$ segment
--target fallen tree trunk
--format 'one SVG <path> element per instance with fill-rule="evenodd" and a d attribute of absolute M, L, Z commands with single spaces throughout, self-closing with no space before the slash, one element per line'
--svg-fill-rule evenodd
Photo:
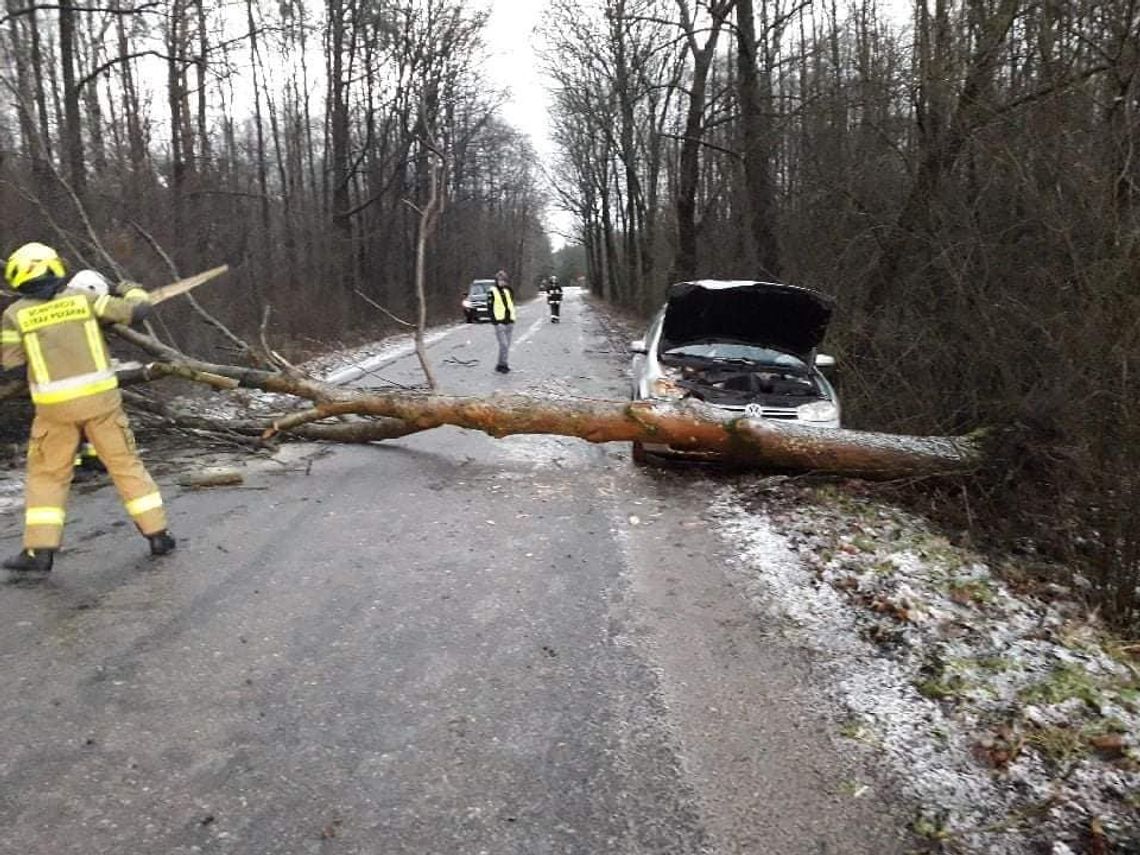
<path fill-rule="evenodd" d="M 393 438 L 446 425 L 478 430 L 498 438 L 522 433 L 573 436 L 592 442 L 638 442 L 668 445 L 677 449 L 712 452 L 733 460 L 789 470 L 821 472 L 873 480 L 887 480 L 971 471 L 982 463 L 982 450 L 976 437 L 917 437 L 825 428 L 739 416 L 696 403 L 625 402 L 505 395 L 477 398 L 402 392 L 367 394 L 339 390 L 334 401 L 327 387 L 310 380 L 297 382 L 277 374 L 269 385 L 260 385 L 263 373 L 237 369 L 232 375 L 243 384 L 314 399 L 323 392 L 325 400 L 306 410 L 274 419 L 263 435 L 267 440 L 286 432 L 315 427 L 314 422 L 349 415 L 378 417 L 381 421 L 322 426 L 341 431 L 348 441 L 363 442 Z M 187 366 L 157 363 L 147 367 L 152 374 L 197 379 Z M 211 366 L 211 375 L 223 372 L 225 367 Z"/>
<path fill-rule="evenodd" d="M 116 328 L 119 335 L 160 360 L 124 375 L 124 382 L 143 382 L 161 377 L 175 377 L 224 390 L 240 387 L 258 389 L 311 402 L 303 410 L 269 417 L 231 419 L 167 413 L 168 421 L 191 429 L 230 432 L 267 441 L 285 434 L 301 439 L 357 443 L 392 439 L 446 425 L 481 431 L 495 437 L 523 434 L 565 435 L 593 442 L 636 442 L 665 445 L 678 450 L 710 452 L 727 459 L 786 471 L 815 472 L 875 480 L 891 480 L 968 472 L 985 463 L 980 437 L 920 437 L 814 427 L 797 423 L 748 418 L 694 402 L 674 403 L 560 399 L 520 395 L 495 395 L 484 399 L 409 392 L 370 393 L 331 386 L 292 370 L 274 371 L 197 361 L 136 330 Z M 13 394 L 22 383 L 0 389 L 0 397 Z"/>

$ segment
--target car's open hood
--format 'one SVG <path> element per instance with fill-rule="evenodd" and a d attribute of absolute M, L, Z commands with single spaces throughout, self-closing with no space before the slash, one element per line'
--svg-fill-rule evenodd
<path fill-rule="evenodd" d="M 776 283 L 743 281 L 700 280 L 673 284 L 669 287 L 665 316 L 658 351 L 662 352 L 689 343 L 713 340 L 737 341 L 789 352 L 807 361 L 810 352 L 818 346 L 824 337 L 832 311 L 832 300 L 824 295 L 804 288 Z"/>

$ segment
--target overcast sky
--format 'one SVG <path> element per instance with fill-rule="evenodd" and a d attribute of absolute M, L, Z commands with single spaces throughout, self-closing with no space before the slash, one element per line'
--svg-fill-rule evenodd
<path fill-rule="evenodd" d="M 504 109 L 504 117 L 510 124 L 529 133 L 541 157 L 548 157 L 552 148 L 547 131 L 547 96 L 542 85 L 541 64 L 534 50 L 533 30 L 538 24 L 546 3 L 541 0 L 486 0 L 491 11 L 486 35 L 490 57 L 488 69 L 498 85 L 509 90 L 511 97 Z"/>
<path fill-rule="evenodd" d="M 504 106 L 503 115 L 507 122 L 530 135 L 533 144 L 541 160 L 549 162 L 555 149 L 550 139 L 547 109 L 548 97 L 543 85 L 542 64 L 536 53 L 534 32 L 548 4 L 545 0 L 475 0 L 491 11 L 486 33 L 489 57 L 487 69 L 494 83 L 509 93 L 509 99 Z M 909 18 L 911 0 L 880 0 L 880 8 L 900 25 Z M 569 228 L 569 220 L 552 212 L 548 219 L 552 232 L 563 231 Z M 563 242 L 555 238 L 555 246 Z"/>
<path fill-rule="evenodd" d="M 491 13 L 486 32 L 486 39 L 489 56 L 487 69 L 495 85 L 509 92 L 509 99 L 502 110 L 505 121 L 528 134 L 540 160 L 547 164 L 552 160 L 554 146 L 550 139 L 547 113 L 548 97 L 543 85 L 540 60 L 535 51 L 533 31 L 539 23 L 547 3 L 543 0 L 482 0 Z M 546 213 L 547 230 L 556 249 L 564 243 L 561 235 L 572 231 L 572 218 L 551 206 Z"/>

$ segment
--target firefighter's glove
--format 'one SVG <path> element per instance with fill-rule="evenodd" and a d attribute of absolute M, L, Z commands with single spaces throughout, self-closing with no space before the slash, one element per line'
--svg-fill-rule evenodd
<path fill-rule="evenodd" d="M 149 303 L 149 296 L 139 283 L 127 281 L 117 283 L 114 287 L 114 292 L 115 296 L 137 302 Z"/>

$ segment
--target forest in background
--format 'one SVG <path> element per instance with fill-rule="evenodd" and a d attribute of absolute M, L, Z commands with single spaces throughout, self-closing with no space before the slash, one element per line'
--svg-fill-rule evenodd
<path fill-rule="evenodd" d="M 32 239 L 55 245 L 73 267 L 87 264 L 153 285 L 225 262 L 234 268 L 224 284 L 204 289 L 200 298 L 209 311 L 241 335 L 256 333 L 270 304 L 269 332 L 286 353 L 320 348 L 324 342 L 379 336 L 400 326 L 362 296 L 404 320 L 415 317 L 414 267 L 420 215 L 437 168 L 447 205 L 429 238 L 425 276 L 430 317 L 458 318 L 460 293 L 470 280 L 506 268 L 518 282 L 532 282 L 549 259 L 538 164 L 526 133 L 504 124 L 498 114 L 504 98 L 484 75 L 486 10 L 457 0 L 330 0 L 323 4 L 245 0 L 153 0 L 47 4 L 6 0 L 0 43 L 0 80 L 5 96 L 0 121 L 0 230 L 9 249 Z M 208 357 L 226 340 L 183 307 L 163 309 L 159 330 L 176 346 Z"/>
<path fill-rule="evenodd" d="M 545 33 L 554 85 L 558 196 L 579 223 L 588 278 L 603 298 L 646 314 L 660 304 L 666 283 L 694 277 L 780 280 L 824 291 L 838 300 L 827 348 L 839 358 L 838 380 L 848 426 L 913 434 L 954 434 L 988 428 L 997 465 L 976 479 L 914 486 L 969 529 L 1023 553 L 1062 560 L 1092 582 L 1091 604 L 1134 632 L 1140 620 L 1140 233 L 1137 216 L 1140 128 L 1140 4 L 1124 0 L 914 0 L 907 14 L 875 0 L 552 0 Z"/>
<path fill-rule="evenodd" d="M 431 318 L 454 318 L 464 282 L 504 266 L 524 288 L 550 269 L 550 244 L 541 219 L 551 199 L 573 216 L 578 267 L 600 298 L 645 314 L 659 303 L 668 282 L 697 276 L 778 279 L 834 294 L 838 306 L 828 346 L 840 360 L 839 384 L 849 427 L 946 435 L 989 427 L 997 466 L 976 479 L 917 486 L 976 532 L 1079 569 L 1092 583 L 1091 602 L 1124 627 L 1140 623 L 1140 418 L 1140 248 L 1136 213 L 1140 7 L 1124 0 L 916 0 L 907 13 L 867 0 L 548 0 L 539 35 L 552 93 L 558 160 L 545 175 L 524 129 L 509 127 L 498 115 L 503 98 L 481 70 L 486 50 L 486 4 L 459 0 L 281 0 L 111 0 L 91 3 L 6 1 L 0 20 L 0 225 L 9 249 L 29 239 L 55 244 L 73 266 L 91 265 L 154 285 L 224 262 L 234 268 L 225 283 L 201 289 L 204 306 L 242 336 L 262 329 L 288 355 L 388 333 L 415 314 L 413 285 L 420 216 L 436 174 L 445 190 L 446 208 L 427 239 L 425 282 Z M 161 309 L 158 332 L 186 352 L 226 359 L 227 339 L 184 305 Z"/>

